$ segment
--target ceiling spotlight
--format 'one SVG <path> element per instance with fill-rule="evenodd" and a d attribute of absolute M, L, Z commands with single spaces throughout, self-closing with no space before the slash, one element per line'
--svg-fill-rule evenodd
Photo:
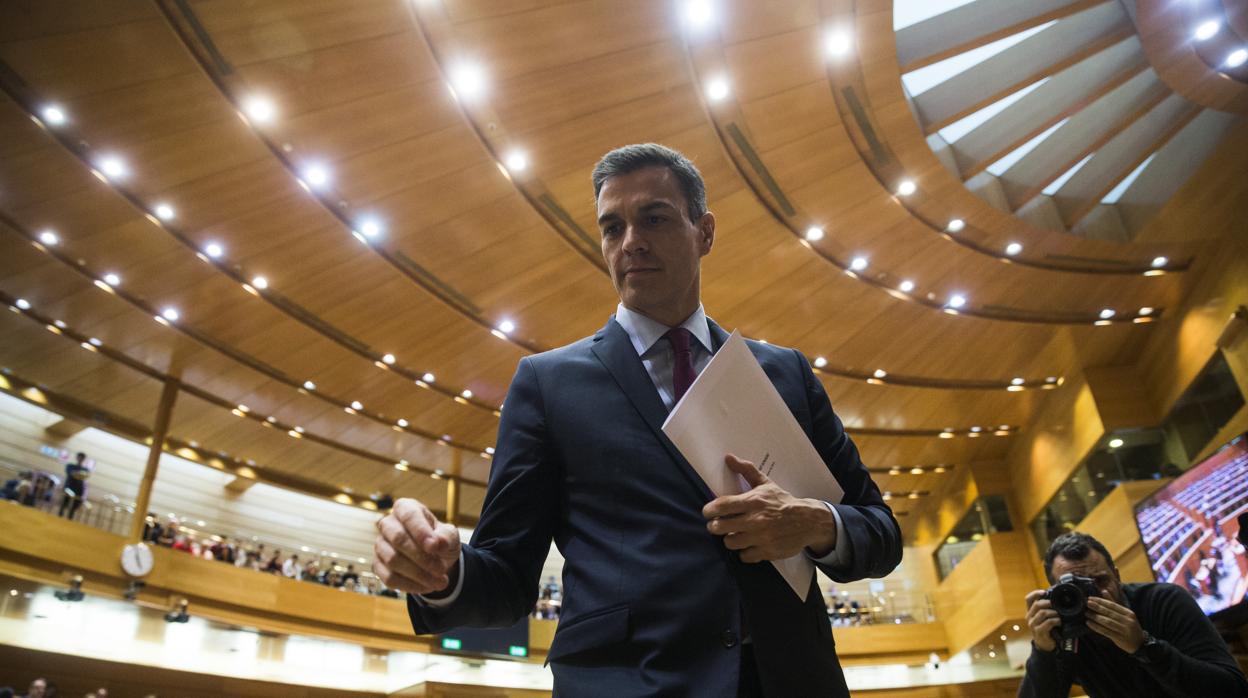
<path fill-rule="evenodd" d="M 861 271 L 867 268 L 868 264 L 868 259 L 863 256 L 857 256 L 852 259 L 849 266 L 852 271 Z"/>
<path fill-rule="evenodd" d="M 1009 256 L 1014 256 L 1020 253 L 1023 248 L 1021 243 L 1015 242 L 1011 242 L 1006 246 L 1005 250 L 1005 254 Z"/>
<path fill-rule="evenodd" d="M 1138 312 L 1138 316 L 1149 316 L 1154 312 L 1154 308 L 1150 307 L 1141 307 Z"/>
<path fill-rule="evenodd" d="M 51 104 L 44 107 L 41 111 L 45 123 L 54 126 L 60 126 L 67 122 L 67 116 L 63 109 L 58 105 Z"/>
<path fill-rule="evenodd" d="M 461 392 L 461 396 L 466 399 L 471 399 L 473 396 L 472 390 L 466 389 Z"/>
<path fill-rule="evenodd" d="M 358 401 L 353 401 L 350 405 L 351 408 L 358 411 L 363 409 L 363 404 Z"/>
<path fill-rule="evenodd" d="M 877 379 L 883 379 L 888 375 L 886 371 L 882 369 L 876 369 L 873 373 L 873 377 Z"/>
<path fill-rule="evenodd" d="M 59 238 L 52 230 L 45 230 L 39 234 L 39 238 L 40 242 L 47 246 L 56 246 L 59 242 Z"/>
<path fill-rule="evenodd" d="M 87 342 L 93 346 L 98 347 L 102 346 L 102 342 L 99 338 L 92 337 Z"/>
<path fill-rule="evenodd" d="M 308 380 L 303 383 L 303 389 L 310 391 L 314 391 L 316 388 L 315 382 Z"/>
<path fill-rule="evenodd" d="M 980 426 L 973 426 L 969 429 L 971 433 L 979 433 L 983 431 L 983 428 Z"/>
<path fill-rule="evenodd" d="M 465 62 L 452 67 L 449 72 L 449 76 L 453 95 L 458 99 L 473 100 L 483 95 L 486 87 L 486 78 L 483 70 L 477 63 Z"/>
<path fill-rule="evenodd" d="M 124 178 L 128 173 L 128 169 L 123 160 L 116 156 L 106 156 L 99 160 L 98 165 L 100 171 L 109 179 L 117 179 Z"/>
<path fill-rule="evenodd" d="M 435 378 L 434 374 L 426 372 L 428 373 L 423 374 L 422 379 L 425 382 L 431 384 L 435 382 Z"/>
<path fill-rule="evenodd" d="M 1115 309 L 1108 308 L 1104 308 L 1099 313 L 1099 317 L 1104 320 L 1112 318 L 1116 313 Z"/>
<path fill-rule="evenodd" d="M 899 290 L 905 293 L 909 293 L 913 291 L 915 287 L 915 283 L 911 280 L 906 279 L 902 281 L 899 286 Z"/>
<path fill-rule="evenodd" d="M 916 183 L 913 180 L 907 179 L 900 182 L 897 187 L 896 193 L 900 196 L 908 196 L 914 194 L 917 189 Z"/>
<path fill-rule="evenodd" d="M 514 173 L 522 171 L 526 169 L 528 164 L 528 160 L 526 154 L 522 151 L 514 150 L 505 155 L 504 163 L 508 171 Z"/>
<path fill-rule="evenodd" d="M 221 257 L 224 253 L 224 248 L 219 243 L 211 242 L 205 246 L 204 251 L 208 256 L 215 259 Z"/>
<path fill-rule="evenodd" d="M 106 273 L 103 277 L 103 281 L 110 286 L 118 286 L 121 282 L 121 278 L 115 273 Z"/>
<path fill-rule="evenodd" d="M 172 220 L 175 216 L 175 211 L 168 203 L 159 203 L 154 208 L 154 212 L 156 217 L 164 221 Z"/>
<path fill-rule="evenodd" d="M 15 304 L 19 309 L 24 310 L 28 310 L 31 308 L 31 304 L 27 300 L 23 298 L 18 298 L 15 302 Z"/>
<path fill-rule="evenodd" d="M 824 368 L 828 364 L 826 357 L 820 356 L 816 357 L 813 363 L 816 368 Z"/>
<path fill-rule="evenodd" d="M 949 307 L 956 309 L 962 308 L 967 302 L 966 296 L 959 294 L 952 294 L 947 303 Z"/>
<path fill-rule="evenodd" d="M 1163 256 L 1159 256 L 1152 259 L 1151 266 L 1154 268 L 1160 268 L 1166 266 L 1169 261 L 1167 257 Z"/>
<path fill-rule="evenodd" d="M 709 0 L 690 0 L 685 4 L 684 11 L 684 17 L 689 26 L 694 29 L 701 29 L 707 27 L 714 21 L 715 15 L 715 9 Z"/>
<path fill-rule="evenodd" d="M 498 324 L 497 329 L 504 334 L 508 334 L 512 332 L 516 329 L 514 322 L 508 320 L 504 320 Z"/>
<path fill-rule="evenodd" d="M 245 99 L 242 104 L 242 108 L 249 119 L 258 124 L 265 124 L 271 122 L 274 118 L 276 114 L 276 110 L 272 102 L 268 99 L 257 95 L 253 95 Z"/>
<path fill-rule="evenodd" d="M 924 473 L 923 468 L 917 466 L 910 469 L 910 474 L 916 475 L 920 475 Z"/>
<path fill-rule="evenodd" d="M 306 167 L 303 171 L 303 180 L 312 187 L 317 188 L 321 188 L 327 185 L 330 180 L 330 174 L 328 169 L 324 165 L 314 164 Z"/>
<path fill-rule="evenodd" d="M 708 82 L 706 88 L 706 93 L 709 99 L 714 102 L 720 101 L 726 98 L 729 94 L 730 90 L 728 82 L 723 76 L 717 76 Z"/>
<path fill-rule="evenodd" d="M 955 233 L 959 232 L 965 228 L 965 222 L 959 218 L 955 218 L 949 222 L 946 229 L 948 232 Z"/>
<path fill-rule="evenodd" d="M 263 290 L 268 288 L 268 282 L 266 277 L 262 276 L 257 276 L 252 279 L 251 285 L 255 288 Z"/>
<path fill-rule="evenodd" d="M 393 354 L 387 353 L 382 358 L 382 362 L 388 365 L 392 365 L 396 362 L 396 358 Z"/>
<path fill-rule="evenodd" d="M 1194 32 L 1194 38 L 1198 41 L 1204 41 L 1213 37 L 1220 30 L 1220 23 L 1215 20 L 1210 20 L 1200 24 Z"/>
<path fill-rule="evenodd" d="M 401 418 L 396 421 L 396 425 L 402 428 L 406 428 L 409 423 L 406 419 Z"/>
<path fill-rule="evenodd" d="M 839 57 L 844 56 L 850 52 L 852 48 L 852 37 L 849 31 L 841 29 L 837 29 L 828 32 L 825 39 L 825 49 L 828 55 L 832 57 Z"/>
<path fill-rule="evenodd" d="M 485 452 L 490 455 L 493 455 L 495 452 L 495 448 L 491 446 L 485 448 Z"/>
<path fill-rule="evenodd" d="M 177 320 L 181 317 L 177 309 L 172 307 L 166 307 L 161 311 L 161 315 L 164 319 L 172 322 Z"/>
<path fill-rule="evenodd" d="M 1119 438 L 1112 438 L 1108 443 L 1109 448 L 1117 448 L 1122 447 L 1124 443 L 1123 439 Z"/>
<path fill-rule="evenodd" d="M 1226 60 L 1225 65 L 1230 68 L 1236 68 L 1244 64 L 1248 59 L 1248 49 L 1241 48 L 1231 53 Z"/>
<path fill-rule="evenodd" d="M 823 239 L 825 233 L 823 229 L 819 227 L 811 226 L 813 227 L 808 228 L 805 234 L 805 238 L 807 241 L 814 242 Z"/>
<path fill-rule="evenodd" d="M 1010 382 L 1012 386 L 1020 386 L 1024 384 L 1025 380 L 1020 377 L 1014 377 Z"/>
<path fill-rule="evenodd" d="M 360 222 L 359 228 L 359 232 L 370 239 L 378 237 L 382 231 L 382 226 L 378 220 L 373 218 L 369 218 Z"/>

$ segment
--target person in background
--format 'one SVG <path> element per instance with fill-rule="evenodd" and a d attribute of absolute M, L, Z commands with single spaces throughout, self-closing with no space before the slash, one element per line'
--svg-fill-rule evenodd
<path fill-rule="evenodd" d="M 37 678 L 32 680 L 28 688 L 27 693 L 23 698 L 47 698 L 48 695 L 49 683 L 45 678 Z"/>
<path fill-rule="evenodd" d="M 352 564 L 348 564 L 348 565 L 340 580 L 341 584 L 349 580 L 354 581 L 358 586 L 360 579 L 359 575 Z"/>
<path fill-rule="evenodd" d="M 293 554 L 282 564 L 282 575 L 291 579 L 297 579 L 300 572 L 300 566 L 298 556 Z"/>
<path fill-rule="evenodd" d="M 72 521 L 86 495 L 86 480 L 91 474 L 91 469 L 86 463 L 87 455 L 83 452 L 77 452 L 75 461 L 66 464 L 66 478 L 63 488 L 62 498 L 58 512 L 58 516 L 66 516 Z"/>

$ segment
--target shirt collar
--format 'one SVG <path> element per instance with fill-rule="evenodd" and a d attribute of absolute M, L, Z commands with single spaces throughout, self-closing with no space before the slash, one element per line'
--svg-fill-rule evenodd
<path fill-rule="evenodd" d="M 616 320 L 626 332 L 634 348 L 640 356 L 644 356 L 670 329 L 666 325 L 634 311 L 630 310 L 621 303 L 617 306 Z M 700 303 L 696 310 L 679 325 L 686 328 L 709 354 L 711 345 L 711 334 L 703 306 Z"/>

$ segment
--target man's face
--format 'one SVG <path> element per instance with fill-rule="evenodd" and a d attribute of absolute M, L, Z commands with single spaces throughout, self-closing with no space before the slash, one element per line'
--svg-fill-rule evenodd
<path fill-rule="evenodd" d="M 1053 560 L 1051 576 L 1053 580 L 1057 580 L 1066 574 L 1072 574 L 1093 579 L 1100 592 L 1102 597 L 1120 604 L 1125 602 L 1122 590 L 1120 579 L 1116 568 L 1097 551 L 1093 550 L 1083 560 L 1070 560 L 1059 555 Z"/>
<path fill-rule="evenodd" d="M 43 698 L 46 688 L 46 681 L 42 678 L 33 680 L 28 689 L 28 698 Z"/>
<path fill-rule="evenodd" d="M 600 189 L 597 209 L 603 256 L 620 299 L 626 307 L 669 325 L 678 324 L 697 308 L 699 296 L 700 259 L 709 252 L 714 240 L 715 218 L 708 211 L 697 223 L 689 220 L 686 200 L 673 173 L 667 167 L 649 167 L 609 178 Z"/>

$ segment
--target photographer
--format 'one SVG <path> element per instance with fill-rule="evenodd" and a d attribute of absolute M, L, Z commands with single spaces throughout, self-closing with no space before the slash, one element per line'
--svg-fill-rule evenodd
<path fill-rule="evenodd" d="M 1073 682 L 1080 684 L 1090 697 L 1215 696 L 1229 698 L 1248 695 L 1248 682 L 1213 626 L 1186 590 L 1176 585 L 1161 583 L 1123 584 L 1105 546 L 1089 535 L 1072 531 L 1054 540 L 1045 557 L 1045 569 L 1050 581 L 1061 580 L 1052 590 L 1035 590 L 1026 596 L 1028 624 L 1033 632 L 1033 649 L 1018 696 L 1068 697 Z"/>

